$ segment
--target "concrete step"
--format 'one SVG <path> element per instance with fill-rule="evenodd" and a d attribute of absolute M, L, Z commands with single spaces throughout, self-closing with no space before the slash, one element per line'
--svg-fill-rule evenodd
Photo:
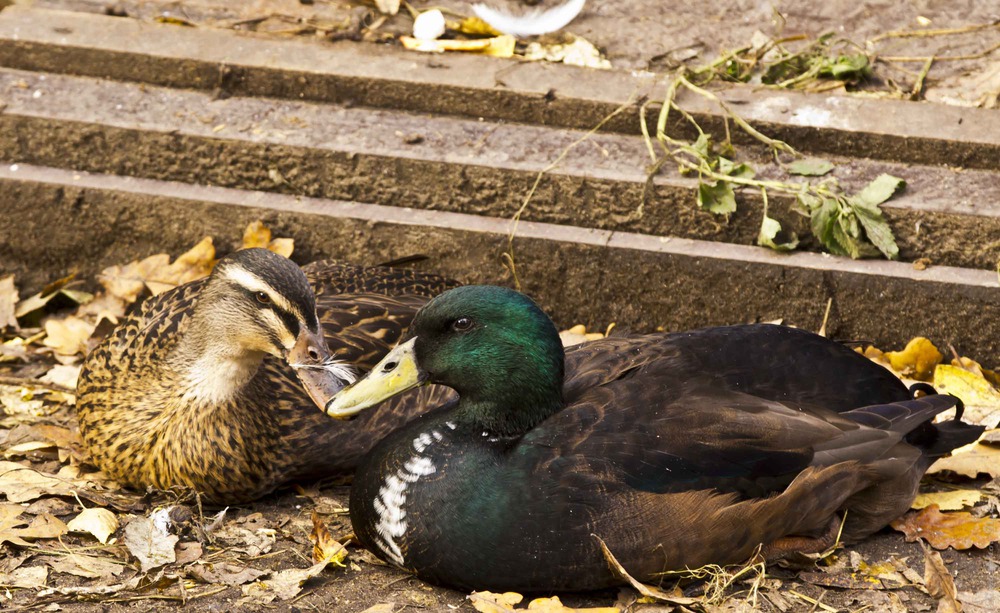
<path fill-rule="evenodd" d="M 336 104 L 235 96 L 220 99 L 208 92 L 56 74 L 0 69 L 0 96 L 6 106 L 0 114 L 0 160 L 157 179 L 510 218 L 519 209 L 536 178 L 566 149 L 572 147 L 558 165 L 545 175 L 522 218 L 592 228 L 747 244 L 755 242 L 762 213 L 758 192 L 741 192 L 739 210 L 730 220 L 696 209 L 696 181 L 667 167 L 649 183 L 647 179 L 648 154 L 641 136 L 614 132 L 589 135 L 580 130 Z M 1000 256 L 1000 172 L 830 156 L 837 165 L 835 174 L 845 187 L 856 191 L 881 172 L 906 178 L 907 190 L 884 207 L 905 259 L 927 258 L 936 264 L 992 269 Z M 806 239 L 802 248 L 820 250 L 809 234 L 808 220 L 790 210 L 792 198 L 773 197 L 769 213 Z M 746 148 L 760 177 L 780 179 L 789 176 L 763 152 Z"/>
<path fill-rule="evenodd" d="M 195 28 L 69 11 L 53 11 L 15 5 L 0 13 L 0 67 L 111 78 L 172 87 L 201 89 L 227 95 L 302 99 L 582 129 L 590 129 L 620 106 L 626 109 L 606 124 L 608 130 L 634 134 L 639 133 L 639 101 L 663 99 L 665 77 L 648 72 L 600 71 L 459 54 L 420 54 L 381 46 L 317 40 L 275 38 L 222 29 Z M 719 91 L 719 96 L 757 127 L 805 152 L 984 169 L 1000 170 L 1000 115 L 990 110 L 829 95 L 805 95 L 739 87 Z M 714 104 L 698 96 L 684 95 L 680 100 L 704 125 L 722 131 L 722 115 Z"/>
<path fill-rule="evenodd" d="M 911 337 L 922 333 L 965 354 L 984 357 L 1000 355 L 1000 285 L 995 272 L 936 266 L 920 271 L 903 262 L 857 261 L 804 252 L 782 255 L 754 247 L 533 222 L 521 222 L 514 243 L 518 272 L 525 288 L 563 325 L 582 322 L 601 329 L 612 321 L 630 330 L 679 330 L 698 326 L 779 319 L 810 329 L 818 329 L 828 300 L 833 300 L 828 329 L 833 337 L 870 340 L 884 347 L 898 347 Z M 294 236 L 300 262 L 328 256 L 370 264 L 417 253 L 430 257 L 421 266 L 473 283 L 511 283 L 500 261 L 508 245 L 510 221 L 485 216 L 369 204 L 22 165 L 0 167 L 0 208 L 5 211 L 5 223 L 0 224 L 0 262 L 26 284 L 43 283 L 58 275 L 75 270 L 88 279 L 106 265 L 148 255 L 151 249 L 177 253 L 207 234 L 220 238 L 219 249 L 230 249 L 242 224 L 261 218 L 281 236 Z"/>

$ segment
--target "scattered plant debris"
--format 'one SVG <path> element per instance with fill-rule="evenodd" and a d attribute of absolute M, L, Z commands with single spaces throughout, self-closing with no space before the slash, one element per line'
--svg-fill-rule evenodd
<path fill-rule="evenodd" d="M 210 271 L 216 257 L 212 241 L 203 241 L 176 260 L 165 254 L 105 269 L 98 280 L 103 289 L 96 295 L 80 292 L 77 279 L 60 280 L 42 292 L 45 297 L 68 291 L 60 299 L 44 298 L 21 318 L 16 279 L 0 284 L 7 309 L 15 313 L 15 322 L 0 329 L 0 450 L 0 605 L 39 608 L 91 600 L 140 602 L 148 609 L 151 601 L 187 602 L 220 594 L 238 607 L 287 607 L 314 594 L 338 590 L 331 583 L 360 572 L 397 573 L 368 552 L 351 547 L 344 489 L 332 495 L 320 487 L 299 488 L 293 504 L 278 508 L 266 505 L 204 514 L 195 495 L 186 491 L 128 492 L 89 465 L 73 425 L 71 405 L 82 351 L 135 301 Z M 990 592 L 962 592 L 939 576 L 943 592 L 932 591 L 932 575 L 925 571 L 926 580 L 898 556 L 868 561 L 852 549 L 839 549 L 783 567 L 766 568 L 758 558 L 733 568 L 707 567 L 664 576 L 660 587 L 632 582 L 607 551 L 608 562 L 631 584 L 614 603 L 591 600 L 589 606 L 569 606 L 551 595 L 524 604 L 522 595 L 474 592 L 467 602 L 479 611 L 534 611 L 603 613 L 645 604 L 673 610 L 835 610 L 829 591 L 845 591 L 874 610 L 905 610 L 926 589 L 944 606 L 961 601 L 968 611 L 990 610 Z M 927 540 L 934 547 L 983 549 L 1000 540 L 1000 484 L 981 485 L 984 476 L 997 478 L 1000 432 L 991 429 L 977 442 L 936 463 L 912 512 L 896 524 L 910 536 Z M 908 380 L 916 376 L 956 393 L 966 403 L 966 419 L 993 426 L 1000 420 L 1000 376 L 968 358 L 955 355 L 949 364 L 930 339 L 916 338 L 902 350 L 884 353 L 870 346 L 863 352 Z M 240 244 L 291 252 L 291 240 L 275 239 L 263 224 L 250 224 Z M 613 325 L 601 333 L 577 326 L 562 333 L 567 344 L 610 335 Z M 393 601 L 432 608 L 440 603 L 419 592 Z M 87 324 L 91 338 L 73 331 L 70 316 Z M 395 610 L 402 605 L 385 601 L 371 607 L 371 613 Z M 899 600 L 905 590 L 912 600 Z"/>

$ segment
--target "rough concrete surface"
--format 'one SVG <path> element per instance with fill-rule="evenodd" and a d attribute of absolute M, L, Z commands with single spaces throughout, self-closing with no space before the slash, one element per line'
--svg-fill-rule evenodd
<path fill-rule="evenodd" d="M 893 347 L 919 334 L 941 338 L 966 355 L 1000 355 L 1000 286 L 993 272 L 941 267 L 918 271 L 907 264 L 878 261 L 842 261 L 830 268 L 830 256 L 806 253 L 782 255 L 751 247 L 522 222 L 514 243 L 518 274 L 524 288 L 563 324 L 584 323 L 599 330 L 611 322 L 636 331 L 685 329 L 699 326 L 779 319 L 818 330 L 828 299 L 834 299 L 828 329 L 839 338 L 864 338 Z M 113 177 L 73 177 L 73 172 L 29 168 L 1 169 L 3 207 L 12 223 L 1 227 L 6 265 L 30 286 L 74 270 L 89 278 L 106 262 L 126 261 L 161 251 L 178 252 L 206 235 L 224 237 L 255 219 L 263 219 L 281 235 L 295 236 L 299 261 L 330 257 L 372 264 L 418 253 L 430 256 L 424 266 L 472 283 L 512 283 L 500 257 L 507 247 L 508 222 L 485 217 L 295 197 Z M 61 219 L 70 231 L 53 235 L 52 219 Z M 79 232 L 79 228 L 98 229 L 102 232 Z"/>
<path fill-rule="evenodd" d="M 457 54 L 443 56 L 409 53 L 399 50 L 296 38 L 291 40 L 251 37 L 227 30 L 189 28 L 125 19 L 10 8 L 0 18 L 0 66 L 114 78 L 177 87 L 191 87 L 237 95 L 297 98 L 590 129 L 624 103 L 628 110 L 607 124 L 608 129 L 636 133 L 638 126 L 638 100 L 663 98 L 663 78 L 654 73 L 592 70 Z M 874 157 L 923 163 L 946 163 L 978 168 L 995 168 L 1000 155 L 1000 117 L 982 109 L 941 106 L 922 108 L 899 101 L 761 91 L 749 96 L 744 88 L 722 90 L 745 118 L 803 151 Z M 721 129 L 720 112 L 711 102 L 690 94 L 681 98 L 697 117 Z"/>
<path fill-rule="evenodd" d="M 522 205 L 539 172 L 548 171 L 524 212 L 524 219 L 595 228 L 747 244 L 756 242 L 762 207 L 757 191 L 743 190 L 738 211 L 728 219 L 696 208 L 697 181 L 669 166 L 651 181 L 647 181 L 648 152 L 640 136 L 610 133 L 587 136 L 584 131 L 306 102 L 238 97 L 217 99 L 209 93 L 21 71 L 4 71 L 0 73 L 0 92 L 6 92 L 7 107 L 0 117 L 0 158 L 10 161 L 176 181 L 504 217 L 511 217 Z M 998 172 L 837 157 L 834 175 L 852 193 L 883 172 L 907 179 L 907 190 L 884 207 L 906 260 L 927 259 L 936 264 L 992 269 L 1000 256 L 1000 184 Z M 807 218 L 791 211 L 792 198 L 772 195 L 769 214 L 803 238 L 801 249 L 820 250 L 809 230 Z M 761 149 L 742 148 L 761 178 L 788 180 L 790 176 Z M 549 166 L 565 150 L 566 154 L 555 168 Z"/>

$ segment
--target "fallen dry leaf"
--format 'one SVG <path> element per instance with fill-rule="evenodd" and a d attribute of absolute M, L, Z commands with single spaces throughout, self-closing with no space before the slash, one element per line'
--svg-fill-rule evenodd
<path fill-rule="evenodd" d="M 546 61 L 598 69 L 609 69 L 613 66 L 606 58 L 602 56 L 599 49 L 591 42 L 577 35 L 571 43 L 564 43 L 544 44 L 540 42 L 532 42 L 527 45 L 523 55 L 524 59 L 531 61 Z"/>
<path fill-rule="evenodd" d="M 481 36 L 486 36 L 495 37 L 503 34 L 494 28 L 481 18 L 474 16 L 465 18 L 458 22 L 447 22 L 447 28 L 466 34 Z"/>
<path fill-rule="evenodd" d="M 585 342 L 602 339 L 606 335 L 599 332 L 592 332 L 588 333 L 584 325 L 580 324 L 559 332 L 560 339 L 564 347 L 568 347 Z"/>
<path fill-rule="evenodd" d="M 475 609 L 484 613 L 514 613 L 526 611 L 536 611 L 542 613 L 620 613 L 620 609 L 616 607 L 572 608 L 564 606 L 558 597 L 537 598 L 528 603 L 527 607 L 522 609 L 515 608 L 523 599 L 522 595 L 514 592 L 494 593 L 487 591 L 474 592 L 467 597 Z"/>
<path fill-rule="evenodd" d="M 981 441 L 999 431 L 992 430 L 985 432 L 980 441 L 954 450 L 950 456 L 938 459 L 928 470 L 928 475 L 945 471 L 949 471 L 975 479 L 980 474 L 989 474 L 992 478 L 1000 477 L 1000 448 L 989 444 L 985 444 Z"/>
<path fill-rule="evenodd" d="M 276 531 L 269 528 L 260 528 L 253 531 L 242 527 L 228 524 L 214 532 L 214 536 L 225 543 L 232 551 L 241 552 L 253 557 L 269 553 L 276 542 Z"/>
<path fill-rule="evenodd" d="M 27 547 L 31 544 L 23 539 L 40 539 L 55 538 L 61 536 L 68 531 L 64 523 L 60 520 L 49 514 L 36 515 L 29 524 L 26 520 L 17 519 L 25 509 L 16 504 L 0 504 L 0 546 L 5 542 L 9 542 L 19 546 Z"/>
<path fill-rule="evenodd" d="M 15 315 L 18 319 L 26 318 L 37 321 L 36 317 L 39 317 L 44 314 L 43 309 L 55 311 L 64 306 L 76 306 L 88 302 L 93 298 L 92 294 L 67 288 L 68 284 L 74 280 L 76 274 L 71 274 L 48 285 L 36 294 L 20 301 L 17 305 Z"/>
<path fill-rule="evenodd" d="M 396 605 L 392 603 L 380 603 L 367 608 L 360 613 L 395 613 Z"/>
<path fill-rule="evenodd" d="M 77 316 L 98 325 L 105 319 L 116 325 L 119 323 L 120 318 L 124 316 L 129 302 L 120 297 L 107 292 L 102 292 L 92 300 L 80 306 L 76 312 Z M 139 290 L 141 293 L 142 287 L 140 283 Z"/>
<path fill-rule="evenodd" d="M 182 565 L 197 561 L 204 553 L 202 545 L 199 542 L 194 541 L 178 543 L 175 548 L 176 564 Z"/>
<path fill-rule="evenodd" d="M 926 381 L 930 379 L 936 367 L 944 357 L 929 339 L 922 337 L 914 337 L 902 351 L 886 352 L 882 355 L 889 363 L 894 370 L 906 377 Z"/>
<path fill-rule="evenodd" d="M 5 413 L 9 415 L 43 415 L 46 413 L 44 400 L 36 398 L 33 390 L 26 388 L 7 386 L 0 386 L 0 404 L 3 408 Z"/>
<path fill-rule="evenodd" d="M 374 0 L 374 4 L 380 13 L 388 15 L 395 15 L 399 12 L 400 4 L 401 4 L 400 0 Z"/>
<path fill-rule="evenodd" d="M 983 376 L 982 372 L 974 372 L 960 366 L 941 364 L 935 369 L 933 379 L 933 386 L 941 393 L 953 394 L 961 399 L 965 406 L 963 420 L 976 424 L 984 424 L 990 427 L 996 427 L 1000 417 L 1000 392 Z"/>
<path fill-rule="evenodd" d="M 58 516 L 68 514 L 73 512 L 74 506 L 62 499 L 58 498 L 43 498 L 32 503 L 22 510 L 29 515 L 38 515 L 46 513 Z"/>
<path fill-rule="evenodd" d="M 44 495 L 71 496 L 80 486 L 71 480 L 34 470 L 16 462 L 0 461 L 0 493 L 6 495 L 9 502 L 24 502 L 33 500 Z"/>
<path fill-rule="evenodd" d="M 936 505 L 931 505 L 919 511 L 911 512 L 890 524 L 893 528 L 904 533 L 908 542 L 924 539 L 935 549 L 945 549 L 949 547 L 959 550 L 969 549 L 974 546 L 980 549 L 989 547 L 993 542 L 1000 540 L 1000 519 L 986 517 L 978 518 L 967 512 L 959 512 L 941 513 Z"/>
<path fill-rule="evenodd" d="M 962 510 L 963 508 L 973 506 L 980 501 L 982 497 L 982 493 L 977 490 L 955 490 L 929 493 L 919 493 L 911 505 L 911 509 L 922 509 L 933 504 L 943 511 L 949 511 Z"/>
<path fill-rule="evenodd" d="M 17 290 L 14 284 L 14 279 L 13 274 L 0 279 L 0 331 L 6 327 L 10 327 L 17 330 L 18 326 L 15 314 L 15 307 L 19 298 Z"/>
<path fill-rule="evenodd" d="M 245 598 L 255 603 L 266 604 L 276 599 L 284 601 L 294 598 L 301 590 L 303 585 L 307 580 L 320 574 L 327 565 L 324 561 L 305 569 L 291 569 L 275 572 L 269 579 L 252 583 L 241 588 Z"/>
<path fill-rule="evenodd" d="M 72 389 L 76 388 L 82 367 L 81 365 L 64 365 L 60 364 L 55 366 L 48 371 L 39 379 L 41 382 L 50 383 Z"/>
<path fill-rule="evenodd" d="M 95 326 L 73 315 L 70 315 L 62 319 L 49 319 L 44 323 L 46 337 L 42 343 L 51 348 L 58 354 L 69 356 L 87 353 L 87 341 L 93 333 Z"/>
<path fill-rule="evenodd" d="M 169 254 L 161 253 L 121 266 L 112 266 L 103 270 L 98 277 L 101 284 L 110 294 L 128 303 L 134 302 L 146 287 L 154 296 L 179 285 L 202 278 L 208 275 L 215 263 L 215 251 L 212 237 L 205 237 L 195 246 L 180 256 L 171 264 Z"/>
<path fill-rule="evenodd" d="M 505 35 L 492 38 L 467 40 L 457 39 L 437 39 L 431 40 L 419 39 L 407 36 L 401 36 L 400 41 L 404 48 L 411 50 L 426 52 L 445 52 L 449 51 L 464 52 L 471 52 L 496 57 L 513 57 L 516 41 L 513 37 Z"/>
<path fill-rule="evenodd" d="M 254 581 L 270 572 L 265 570 L 259 570 L 249 567 L 241 566 L 223 562 L 221 563 L 210 564 L 199 562 L 186 569 L 187 574 L 197 580 L 207 584 L 222 584 L 232 586 L 239 586 Z"/>
<path fill-rule="evenodd" d="M 86 555 L 79 552 L 73 552 L 72 555 L 60 556 L 43 556 L 36 559 L 46 564 L 55 572 L 88 578 L 105 578 L 121 574 L 125 570 L 125 565 L 104 558 Z"/>
<path fill-rule="evenodd" d="M 329 531 L 317 513 L 313 511 L 312 516 L 313 529 L 310 535 L 310 539 L 313 544 L 313 563 L 332 563 L 338 566 L 345 566 L 342 562 L 346 557 L 348 552 L 345 546 L 332 537 Z"/>
<path fill-rule="evenodd" d="M 50 442 L 36 441 L 30 442 L 22 443 L 9 447 L 4 453 L 4 458 L 9 458 L 23 456 L 33 451 L 44 449 L 54 448 L 56 445 Z"/>
<path fill-rule="evenodd" d="M 487 591 L 481 591 L 470 594 L 468 598 L 476 610 L 485 613 L 507 613 L 514 610 L 514 607 L 524 599 L 523 595 L 514 592 L 494 593 Z"/>
<path fill-rule="evenodd" d="M 983 368 L 980 363 L 967 357 L 959 357 L 951 360 L 951 366 L 959 367 L 978 375 L 982 376 L 995 386 L 1000 388 L 1000 375 L 995 371 Z"/>
<path fill-rule="evenodd" d="M 20 567 L 8 573 L 0 573 L 0 585 L 8 587 L 26 588 L 29 589 L 46 587 L 48 570 L 43 566 L 37 566 L 35 567 Z"/>
<path fill-rule="evenodd" d="M 963 613 L 995 613 L 1000 610 L 1000 590 L 994 589 L 987 589 L 977 592 L 960 592 L 957 599 L 963 604 Z"/>
<path fill-rule="evenodd" d="M 962 608 L 956 599 L 957 593 L 953 577 L 947 569 L 939 553 L 931 550 L 921 542 L 925 557 L 924 582 L 929 595 L 938 601 L 938 613 L 960 613 Z"/>
<path fill-rule="evenodd" d="M 215 251 L 212 237 L 205 237 L 196 245 L 180 256 L 164 270 L 157 271 L 157 274 L 145 280 L 147 286 L 153 294 L 157 295 L 174 287 L 208 276 L 215 264 Z"/>
<path fill-rule="evenodd" d="M 294 250 L 294 240 L 290 238 L 280 238 L 272 239 L 272 232 L 259 220 L 248 225 L 244 232 L 241 249 L 254 248 L 264 248 L 285 257 L 291 257 Z"/>
<path fill-rule="evenodd" d="M 129 551 L 140 563 L 142 572 L 147 572 L 152 569 L 176 561 L 175 546 L 179 538 L 175 535 L 169 533 L 169 527 L 171 523 L 169 517 L 169 509 L 159 509 L 148 517 L 137 517 L 133 519 L 126 525 L 124 535 L 124 542 Z"/>
<path fill-rule="evenodd" d="M 99 540 L 103 544 L 107 544 L 109 536 L 119 528 L 119 522 L 114 513 L 103 508 L 93 508 L 85 509 L 66 524 L 70 532 L 89 533 Z"/>

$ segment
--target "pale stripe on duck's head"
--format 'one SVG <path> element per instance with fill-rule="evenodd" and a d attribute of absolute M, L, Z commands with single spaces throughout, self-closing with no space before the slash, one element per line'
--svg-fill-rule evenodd
<path fill-rule="evenodd" d="M 237 251 L 220 260 L 212 275 L 213 283 L 223 282 L 242 291 L 263 306 L 271 306 L 279 316 L 289 315 L 283 318 L 294 336 L 298 335 L 297 322 L 303 322 L 312 332 L 318 332 L 319 328 L 314 294 L 305 275 L 297 264 L 286 258 L 264 249 L 255 248 Z"/>
<path fill-rule="evenodd" d="M 264 249 L 247 249 L 233 253 L 220 260 L 210 279 L 206 292 L 216 316 L 212 324 L 227 328 L 227 335 L 247 350 L 265 352 L 285 359 L 296 372 L 309 394 L 317 404 L 321 404 L 354 378 L 348 368 L 333 361 L 328 349 L 317 318 L 315 296 L 306 276 L 295 262 Z"/>

